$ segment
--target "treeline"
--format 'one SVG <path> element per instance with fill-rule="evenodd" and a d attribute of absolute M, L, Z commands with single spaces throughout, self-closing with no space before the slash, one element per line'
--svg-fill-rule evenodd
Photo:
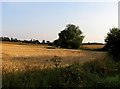
<path fill-rule="evenodd" d="M 19 40 L 16 38 L 2 37 L 0 37 L 0 41 L 6 41 L 13 42 L 17 42 L 28 43 L 41 44 L 47 44 L 53 46 L 53 42 L 42 40 L 42 42 L 41 42 L 38 40 L 33 39 L 29 40 Z M 87 42 L 89 43 L 82 43 L 82 45 L 103 45 L 103 43 L 91 42 L 93 43 Z"/>
<path fill-rule="evenodd" d="M 19 40 L 16 38 L 3 37 L 0 37 L 0 41 L 4 41 L 13 42 L 18 42 L 27 43 L 40 44 L 50 44 L 48 45 L 53 44 L 49 41 L 42 40 L 42 42 L 40 42 L 40 41 L 35 39 L 27 40 Z"/>
<path fill-rule="evenodd" d="M 104 43 L 103 43 L 91 42 L 93 43 L 87 42 L 89 43 L 82 43 L 82 45 L 104 45 Z"/>

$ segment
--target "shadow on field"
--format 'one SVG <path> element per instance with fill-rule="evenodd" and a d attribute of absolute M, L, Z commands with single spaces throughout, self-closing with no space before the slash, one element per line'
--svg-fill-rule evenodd
<path fill-rule="evenodd" d="M 67 89 L 71 88 L 73 89 L 83 87 L 91 87 L 94 89 L 97 87 L 98 88 L 112 88 L 116 89 L 120 87 L 120 81 L 119 83 L 120 77 L 120 75 L 118 70 L 114 70 L 119 68 L 116 65 L 116 63 L 108 61 L 101 62 L 99 61 L 90 61 L 92 62 L 87 62 L 83 65 L 81 65 L 77 63 L 72 64 L 66 67 L 56 67 L 52 68 L 38 69 L 28 69 L 24 71 L 13 71 L 8 73 L 4 73 L 3 76 L 3 87 L 6 88 L 11 89 L 9 88 L 16 89 L 23 88 L 23 89 L 27 88 L 31 88 L 32 87 L 34 89 L 38 88 L 43 89 L 55 89 L 60 87 L 63 89 Z"/>

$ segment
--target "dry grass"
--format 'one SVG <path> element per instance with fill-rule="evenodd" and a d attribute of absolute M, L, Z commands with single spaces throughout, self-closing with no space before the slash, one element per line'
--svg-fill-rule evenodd
<path fill-rule="evenodd" d="M 104 47 L 106 45 L 82 45 L 81 48 L 86 49 L 100 49 Z"/>
<path fill-rule="evenodd" d="M 53 67 L 53 62 L 49 61 L 56 56 L 60 57 L 62 61 L 61 64 L 62 65 L 66 65 L 76 62 L 83 63 L 90 60 L 99 59 L 104 59 L 106 57 L 106 53 L 104 52 L 88 51 L 80 50 L 64 49 L 57 49 L 59 48 L 53 49 L 48 49 L 48 47 L 43 45 L 20 45 L 19 43 L 15 44 L 14 42 L 14 44 L 10 43 L 2 43 L 2 63 L 3 73 L 8 73 L 14 71 L 12 72 L 17 71 L 23 71 L 30 69 L 36 68 L 41 69 L 49 67 Z"/>

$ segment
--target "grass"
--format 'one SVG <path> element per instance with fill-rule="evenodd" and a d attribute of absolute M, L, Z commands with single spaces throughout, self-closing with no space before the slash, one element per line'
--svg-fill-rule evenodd
<path fill-rule="evenodd" d="M 35 88 L 39 87 L 45 89 L 49 89 L 54 88 L 61 87 L 64 89 L 69 89 L 69 87 L 73 88 L 82 87 L 118 87 L 119 84 L 120 86 L 119 79 L 119 71 L 120 73 L 119 63 L 117 63 L 113 61 L 107 56 L 106 52 L 89 51 L 83 50 L 62 49 L 58 48 L 53 49 L 43 45 L 26 45 L 28 44 L 22 45 L 17 44 L 19 43 L 14 44 L 10 43 L 2 43 L 2 52 L 3 60 L 2 60 L 3 86 L 5 88 L 11 88 L 9 87 L 15 88 L 15 89 L 20 87 L 24 89 L 25 87 L 31 88 L 29 87 Z"/>
<path fill-rule="evenodd" d="M 26 71 L 18 72 L 14 72 L 16 71 L 3 75 L 3 87 L 10 88 L 22 87 L 23 88 L 28 87 L 37 88 L 37 87 L 45 89 L 57 88 L 61 87 L 64 89 L 68 88 L 69 89 L 70 87 L 73 88 L 88 87 L 97 88 L 101 87 L 103 88 L 107 87 L 108 88 L 112 87 L 116 88 L 116 89 L 120 87 L 120 81 L 119 83 L 120 78 L 119 75 L 120 75 L 118 71 L 116 73 L 115 70 L 118 67 L 116 66 L 115 66 L 111 68 L 110 69 L 108 65 L 106 65 L 110 62 L 109 61 L 102 63 L 104 62 L 99 62 L 99 60 L 93 60 L 95 61 L 87 62 L 84 64 L 77 64 L 79 63 L 72 64 L 66 67 L 58 67 L 42 69 L 27 69 Z M 102 68 L 103 64 L 105 66 L 104 71 Z M 111 61 L 112 64 L 109 64 L 109 65 L 113 66 L 113 64 Z M 113 71 L 111 71 L 107 70 L 109 69 Z M 116 65 L 115 62 L 114 65 Z M 95 64 L 97 65 L 94 65 Z"/>

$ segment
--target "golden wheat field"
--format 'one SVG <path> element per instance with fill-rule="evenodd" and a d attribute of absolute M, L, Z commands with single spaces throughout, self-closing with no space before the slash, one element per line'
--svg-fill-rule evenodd
<path fill-rule="evenodd" d="M 104 47 L 106 45 L 100 44 L 102 45 L 82 45 L 81 48 L 88 49 L 99 49 Z"/>
<path fill-rule="evenodd" d="M 61 65 L 66 66 L 70 64 L 75 62 L 82 63 L 86 62 L 87 61 L 98 59 L 105 59 L 103 58 L 107 57 L 105 52 L 90 51 L 82 50 L 65 49 L 58 48 L 52 49 L 51 50 L 50 46 L 44 45 L 26 44 L 12 43 L 1 43 L 2 45 L 2 72 L 4 73 L 8 73 L 12 71 L 23 71 L 27 69 L 39 68 L 41 69 L 49 67 L 53 67 L 55 63 L 50 60 L 56 57 L 61 59 L 60 64 Z"/>

